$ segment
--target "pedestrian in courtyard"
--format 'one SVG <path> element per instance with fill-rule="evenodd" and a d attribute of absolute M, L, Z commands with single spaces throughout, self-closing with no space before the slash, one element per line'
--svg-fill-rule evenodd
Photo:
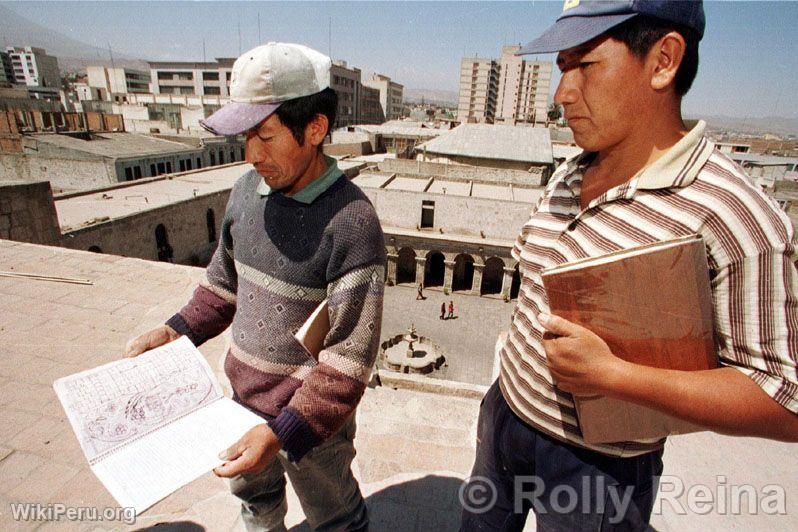
<path fill-rule="evenodd" d="M 449 303 L 448 310 L 448 314 L 447 319 L 450 319 L 454 318 L 454 308 L 453 301 L 450 301 Z"/>
<path fill-rule="evenodd" d="M 582 153 L 561 165 L 552 175 L 542 197 L 521 230 L 511 255 L 520 263 L 522 284 L 508 335 L 501 347 L 501 374 L 483 399 L 478 422 L 476 456 L 471 483 L 460 492 L 485 494 L 491 505 L 477 508 L 464 504 L 461 530 L 522 530 L 533 503 L 539 531 L 647 530 L 662 465 L 664 439 L 591 444 L 584 441 L 575 413 L 574 396 L 600 395 L 637 403 L 720 433 L 798 442 L 798 277 L 794 230 L 787 216 L 752 183 L 748 176 L 705 136 L 705 123 L 685 124 L 680 105 L 698 70 L 698 47 L 706 25 L 701 1 L 567 1 L 555 25 L 519 53 L 533 54 L 558 52 L 557 63 L 562 75 L 553 100 L 560 105 Z M 549 313 L 540 272 L 544 267 L 689 234 L 702 235 L 709 257 L 715 333 L 721 367 L 705 371 L 678 371 L 642 366 L 621 360 L 593 332 Z M 519 495 L 518 478 L 534 478 L 534 483 Z"/>
<path fill-rule="evenodd" d="M 440 318 L 441 320 L 445 320 L 446 318 L 446 306 L 445 302 L 442 302 L 441 305 Z"/>
<path fill-rule="evenodd" d="M 125 355 L 134 356 L 185 335 L 197 346 L 231 327 L 231 345 L 224 364 L 236 400 L 264 418 L 263 424 L 256 426 L 219 457 L 227 461 L 213 472 L 230 480 L 231 491 L 241 499 L 242 518 L 248 530 L 285 530 L 287 473 L 311 527 L 320 530 L 367 530 L 367 507 L 350 467 L 354 456 L 355 410 L 363 393 L 378 350 L 382 311 L 386 252 L 379 220 L 368 198 L 342 174 L 334 159 L 325 156 L 321 147 L 335 120 L 338 96 L 330 87 L 331 59 L 316 51 L 296 44 L 270 43 L 246 52 L 233 63 L 230 103 L 200 123 L 219 136 L 246 135 L 246 160 L 255 166 L 239 178 L 231 192 L 222 224 L 219 245 L 190 301 L 164 325 L 129 342 Z M 311 360 L 293 335 L 324 298 L 328 301 L 331 327 L 317 360 Z"/>
<path fill-rule="evenodd" d="M 416 300 L 422 300 L 426 299 L 423 294 L 423 284 L 419 283 L 417 287 L 417 295 Z"/>

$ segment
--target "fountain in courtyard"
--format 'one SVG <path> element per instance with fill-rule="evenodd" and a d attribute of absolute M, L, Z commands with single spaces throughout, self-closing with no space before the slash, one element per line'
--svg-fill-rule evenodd
<path fill-rule="evenodd" d="M 428 374 L 441 367 L 444 362 L 444 358 L 439 347 L 433 343 L 427 338 L 418 336 L 415 326 L 412 323 L 406 334 L 395 336 L 382 344 L 382 354 L 385 366 L 391 370 L 404 373 Z"/>

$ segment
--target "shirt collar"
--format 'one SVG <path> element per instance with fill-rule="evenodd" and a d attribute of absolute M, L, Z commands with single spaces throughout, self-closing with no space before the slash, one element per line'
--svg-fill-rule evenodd
<path fill-rule="evenodd" d="M 714 150 L 714 144 L 703 135 L 707 124 L 702 120 L 695 122 L 691 130 L 680 140 L 652 164 L 642 169 L 630 180 L 631 184 L 630 190 L 642 189 L 651 190 L 674 187 L 683 187 L 692 183 Z M 584 151 L 566 162 L 563 175 L 566 179 L 578 170 L 584 170 L 596 153 Z"/>
<path fill-rule="evenodd" d="M 327 170 L 317 178 L 292 196 L 286 196 L 296 201 L 307 204 L 311 204 L 315 200 L 344 174 L 339 168 L 336 160 L 331 157 L 325 155 L 324 158 L 327 165 Z M 266 196 L 270 195 L 276 191 L 267 185 L 264 179 L 261 176 L 257 189 L 258 194 L 262 196 Z"/>
<path fill-rule="evenodd" d="M 714 150 L 714 144 L 703 135 L 707 123 L 700 119 L 685 136 L 652 164 L 644 168 L 635 176 L 637 188 L 650 190 L 674 187 L 684 187 L 692 183 Z"/>

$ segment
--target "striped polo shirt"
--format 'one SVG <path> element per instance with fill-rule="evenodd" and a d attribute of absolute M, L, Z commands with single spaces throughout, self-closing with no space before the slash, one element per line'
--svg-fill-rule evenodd
<path fill-rule="evenodd" d="M 793 413 L 798 413 L 798 377 L 795 370 L 798 351 L 798 280 L 793 228 L 786 214 L 750 182 L 742 169 L 718 150 L 704 135 L 705 124 L 701 122 L 659 159 L 629 180 L 593 200 L 584 211 L 580 209 L 581 180 L 593 154 L 583 153 L 558 167 L 517 239 L 511 255 L 520 262 L 521 286 L 508 337 L 501 347 L 500 387 L 512 410 L 527 423 L 560 440 L 612 456 L 635 456 L 661 448 L 665 440 L 632 441 L 608 444 L 586 444 L 581 435 L 571 394 L 554 387 L 541 341 L 544 329 L 537 319 L 538 313 L 550 311 L 541 278 L 542 269 L 567 262 L 691 234 L 700 234 L 706 243 L 713 300 L 716 340 L 720 363 L 743 371 L 770 396 Z"/>

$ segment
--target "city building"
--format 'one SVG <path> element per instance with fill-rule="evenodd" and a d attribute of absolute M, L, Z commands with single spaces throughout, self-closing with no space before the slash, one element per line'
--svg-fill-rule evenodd
<path fill-rule="evenodd" d="M 362 83 L 368 87 L 379 90 L 380 94 L 380 103 L 386 120 L 391 120 L 401 118 L 403 107 L 403 85 L 393 82 L 390 77 L 380 74 L 374 73 L 368 81 Z"/>
<path fill-rule="evenodd" d="M 416 148 L 417 158 L 424 161 L 459 164 L 463 165 L 529 171 L 534 168 L 539 169 L 543 182 L 535 185 L 545 184 L 553 168 L 554 161 L 549 129 L 542 128 L 484 124 L 462 124 L 444 134 L 424 143 Z"/>
<path fill-rule="evenodd" d="M 4 88 L 8 88 L 13 86 L 15 82 L 15 78 L 11 61 L 9 54 L 7 52 L 0 50 L 0 87 Z"/>
<path fill-rule="evenodd" d="M 11 70 L 15 84 L 25 86 L 31 98 L 58 100 L 61 82 L 57 58 L 53 56 L 49 56 L 44 49 L 35 47 L 16 47 L 10 46 L 5 50 L 11 65 Z"/>
<path fill-rule="evenodd" d="M 457 120 L 462 123 L 493 123 L 495 118 L 500 70 L 500 66 L 497 60 L 477 58 L 462 58 L 461 63 L 459 99 L 458 103 Z"/>
<path fill-rule="evenodd" d="M 357 68 L 348 68 L 346 61 L 333 61 L 330 73 L 331 88 L 335 91 L 338 97 L 338 104 L 335 124 L 334 128 L 347 126 L 361 122 L 360 118 L 361 106 L 361 71 Z"/>
<path fill-rule="evenodd" d="M 351 129 L 356 132 L 366 133 L 371 144 L 372 151 L 392 153 L 398 156 L 407 158 L 412 157 L 416 148 L 424 142 L 444 134 L 447 130 L 424 127 L 419 123 L 404 123 L 400 121 L 391 121 L 383 124 L 375 125 L 360 124 Z"/>
<path fill-rule="evenodd" d="M 96 94 L 97 98 L 78 98 L 82 100 L 91 99 L 119 102 L 127 102 L 127 95 L 131 93 L 150 93 L 150 73 L 145 71 L 123 68 L 111 68 L 103 66 L 87 66 L 88 85 L 92 96 Z"/>
<path fill-rule="evenodd" d="M 382 124 L 386 119 L 380 99 L 380 91 L 374 88 L 362 85 L 360 95 L 361 95 L 360 106 L 360 119 L 358 123 L 363 124 Z"/>
<path fill-rule="evenodd" d="M 774 155 L 764 155 L 755 153 L 741 152 L 733 152 L 727 155 L 742 167 L 755 184 L 764 189 L 771 189 L 776 181 L 783 180 L 789 172 L 795 172 L 798 168 L 798 157 L 785 157 Z"/>
<path fill-rule="evenodd" d="M 541 194 L 540 175 L 516 170 L 477 168 L 459 165 L 386 158 L 374 168 L 363 171 L 352 181 L 360 186 L 375 207 L 384 231 L 388 256 L 387 283 L 415 286 L 422 283 L 426 290 L 500 297 L 508 300 L 517 297 L 520 281 L 517 262 L 510 254 L 520 225 Z"/>
<path fill-rule="evenodd" d="M 552 74 L 552 63 L 547 61 L 529 61 L 520 56 L 515 55 L 522 47 L 515 45 L 502 47 L 495 122 L 508 124 L 525 123 L 538 123 L 542 124 L 547 122 L 547 110 Z"/>
<path fill-rule="evenodd" d="M 216 58 L 216 62 L 159 62 L 149 61 L 151 86 L 151 93 L 158 94 L 192 95 L 201 96 L 229 96 L 229 90 L 232 68 L 235 58 Z"/>

